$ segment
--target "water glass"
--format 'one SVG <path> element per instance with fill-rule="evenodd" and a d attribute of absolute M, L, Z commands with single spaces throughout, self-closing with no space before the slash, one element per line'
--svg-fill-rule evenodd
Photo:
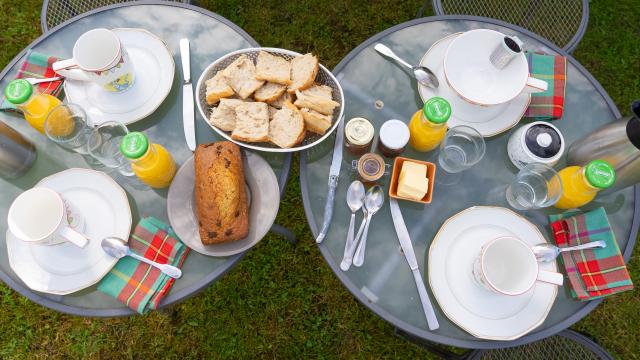
<path fill-rule="evenodd" d="M 448 130 L 446 135 L 440 146 L 440 150 L 438 160 L 440 167 L 445 171 L 449 173 L 457 173 L 467 169 L 479 162 L 484 156 L 486 147 L 483 136 L 474 129 L 468 126 L 457 126 Z"/>
<path fill-rule="evenodd" d="M 62 147 L 84 155 L 88 154 L 87 143 L 92 130 L 87 121 L 87 117 L 85 112 L 79 105 L 71 104 L 62 104 L 52 109 L 45 120 L 44 127 L 45 133 L 47 137 L 57 144 Z"/>
<path fill-rule="evenodd" d="M 559 199 L 562 193 L 562 185 L 560 177 L 554 169 L 547 165 L 539 163 L 532 163 L 527 165 L 519 171 L 515 178 L 508 186 L 506 192 L 506 198 L 511 207 L 520 210 L 528 210 L 544 208 L 554 205 Z"/>
<path fill-rule="evenodd" d="M 124 124 L 114 121 L 106 122 L 95 128 L 93 130 L 89 138 L 88 145 L 89 154 L 96 159 L 109 168 L 116 169 L 124 176 L 132 176 L 134 175 L 129 162 L 120 151 L 120 144 L 125 135 L 129 133 L 128 129 Z"/>

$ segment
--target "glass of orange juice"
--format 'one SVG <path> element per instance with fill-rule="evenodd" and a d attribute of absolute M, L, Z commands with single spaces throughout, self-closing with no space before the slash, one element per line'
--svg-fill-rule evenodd
<path fill-rule="evenodd" d="M 88 124 L 86 113 L 79 105 L 71 104 L 62 104 L 52 109 L 46 118 L 44 125 L 44 131 L 48 138 L 60 146 L 83 155 L 88 153 L 87 143 L 92 130 Z"/>

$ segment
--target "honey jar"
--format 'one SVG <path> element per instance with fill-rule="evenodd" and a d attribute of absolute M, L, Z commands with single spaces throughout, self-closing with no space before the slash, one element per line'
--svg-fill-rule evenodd
<path fill-rule="evenodd" d="M 369 120 L 360 117 L 356 117 L 349 120 L 345 125 L 344 132 L 345 130 L 345 147 L 350 153 L 356 156 L 360 156 L 371 151 L 371 147 L 375 131 L 373 126 Z"/>

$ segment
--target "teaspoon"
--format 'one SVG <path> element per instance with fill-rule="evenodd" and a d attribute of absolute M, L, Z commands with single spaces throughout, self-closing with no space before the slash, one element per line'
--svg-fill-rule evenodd
<path fill-rule="evenodd" d="M 180 269 L 174 266 L 167 264 L 161 264 L 138 255 L 132 252 L 124 240 L 114 237 L 108 237 L 101 240 L 101 245 L 104 251 L 111 256 L 117 258 L 121 258 L 125 256 L 130 256 L 157 268 L 167 275 L 176 279 L 181 277 L 182 273 Z"/>
<path fill-rule="evenodd" d="M 412 70 L 414 76 L 419 83 L 427 87 L 435 89 L 439 87 L 439 82 L 437 77 L 429 68 L 422 66 L 412 66 L 408 63 L 399 57 L 389 48 L 381 43 L 377 43 L 374 47 L 375 50 L 382 54 L 395 60 L 401 64 Z"/>

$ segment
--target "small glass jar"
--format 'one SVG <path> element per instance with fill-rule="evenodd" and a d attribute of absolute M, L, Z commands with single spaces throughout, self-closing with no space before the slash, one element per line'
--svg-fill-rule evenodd
<path fill-rule="evenodd" d="M 357 117 L 349 120 L 346 124 L 344 129 L 345 133 L 345 147 L 350 153 L 356 156 L 360 156 L 371 151 L 371 147 L 375 131 L 373 126 L 370 121 L 364 118 Z"/>
<path fill-rule="evenodd" d="M 386 166 L 384 160 L 380 155 L 373 153 L 366 153 L 358 160 L 357 167 L 357 171 L 360 179 L 363 183 L 368 184 L 374 183 L 381 179 L 384 174 L 386 170 Z"/>
<path fill-rule="evenodd" d="M 377 148 L 385 157 L 393 158 L 398 156 L 403 153 L 410 138 L 410 132 L 408 127 L 403 121 L 392 119 L 385 122 L 381 127 L 379 131 L 379 138 Z"/>

